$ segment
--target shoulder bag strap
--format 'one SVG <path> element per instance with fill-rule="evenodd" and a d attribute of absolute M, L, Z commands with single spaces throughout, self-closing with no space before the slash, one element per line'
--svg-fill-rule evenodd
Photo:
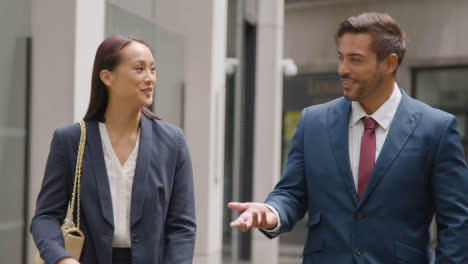
<path fill-rule="evenodd" d="M 74 184 L 72 198 L 70 207 L 70 213 L 69 218 L 73 224 L 73 215 L 75 208 L 75 198 L 76 202 L 77 220 L 76 225 L 79 230 L 80 226 L 80 193 L 81 175 L 82 163 L 85 146 L 86 138 L 86 130 L 85 121 L 81 120 L 77 122 L 80 124 L 81 132 L 78 152 L 75 173 Z"/>

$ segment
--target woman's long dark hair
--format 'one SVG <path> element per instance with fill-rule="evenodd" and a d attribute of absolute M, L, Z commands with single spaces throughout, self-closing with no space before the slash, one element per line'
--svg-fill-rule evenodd
<path fill-rule="evenodd" d="M 108 102 L 108 91 L 105 85 L 100 78 L 100 72 L 103 70 L 113 71 L 120 62 L 120 51 L 132 42 L 137 42 L 149 47 L 149 45 L 144 41 L 132 37 L 119 35 L 115 35 L 105 39 L 98 48 L 96 53 L 93 67 L 91 87 L 91 95 L 88 109 L 84 117 L 84 120 L 97 120 L 104 121 L 104 115 Z M 143 107 L 141 110 L 145 115 L 151 118 L 160 119 L 147 108 Z"/>

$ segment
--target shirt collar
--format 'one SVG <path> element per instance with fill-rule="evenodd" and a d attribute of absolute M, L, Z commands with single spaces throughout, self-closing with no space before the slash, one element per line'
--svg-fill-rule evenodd
<path fill-rule="evenodd" d="M 394 84 L 394 88 L 392 93 L 390 97 L 383 105 L 379 107 L 379 109 L 370 116 L 385 130 L 387 130 L 394 117 L 402 96 L 398 86 L 395 82 Z M 356 123 L 364 117 L 368 117 L 368 116 L 358 101 L 351 101 L 351 115 L 349 123 L 349 127 L 353 127 Z"/>

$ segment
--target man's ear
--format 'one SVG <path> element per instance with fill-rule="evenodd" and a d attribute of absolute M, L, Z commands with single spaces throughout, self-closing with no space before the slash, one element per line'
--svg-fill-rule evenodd
<path fill-rule="evenodd" d="M 100 78 L 103 83 L 107 86 L 110 87 L 112 84 L 112 80 L 113 80 L 112 76 L 112 72 L 109 71 L 109 70 L 103 69 L 105 70 L 101 70 L 100 74 Z"/>
<path fill-rule="evenodd" d="M 383 65 L 383 71 L 386 73 L 393 73 L 396 71 L 398 64 L 398 56 L 394 53 L 393 53 L 388 56 L 382 61 Z"/>

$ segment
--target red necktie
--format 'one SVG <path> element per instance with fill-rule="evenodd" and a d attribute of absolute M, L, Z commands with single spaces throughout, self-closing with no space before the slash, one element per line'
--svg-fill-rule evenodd
<path fill-rule="evenodd" d="M 369 179 L 375 163 L 376 141 L 375 129 L 376 123 L 375 119 L 369 118 L 363 118 L 362 120 L 364 124 L 364 130 L 361 141 L 360 157 L 359 162 L 358 187 L 358 196 L 360 200 Z"/>

